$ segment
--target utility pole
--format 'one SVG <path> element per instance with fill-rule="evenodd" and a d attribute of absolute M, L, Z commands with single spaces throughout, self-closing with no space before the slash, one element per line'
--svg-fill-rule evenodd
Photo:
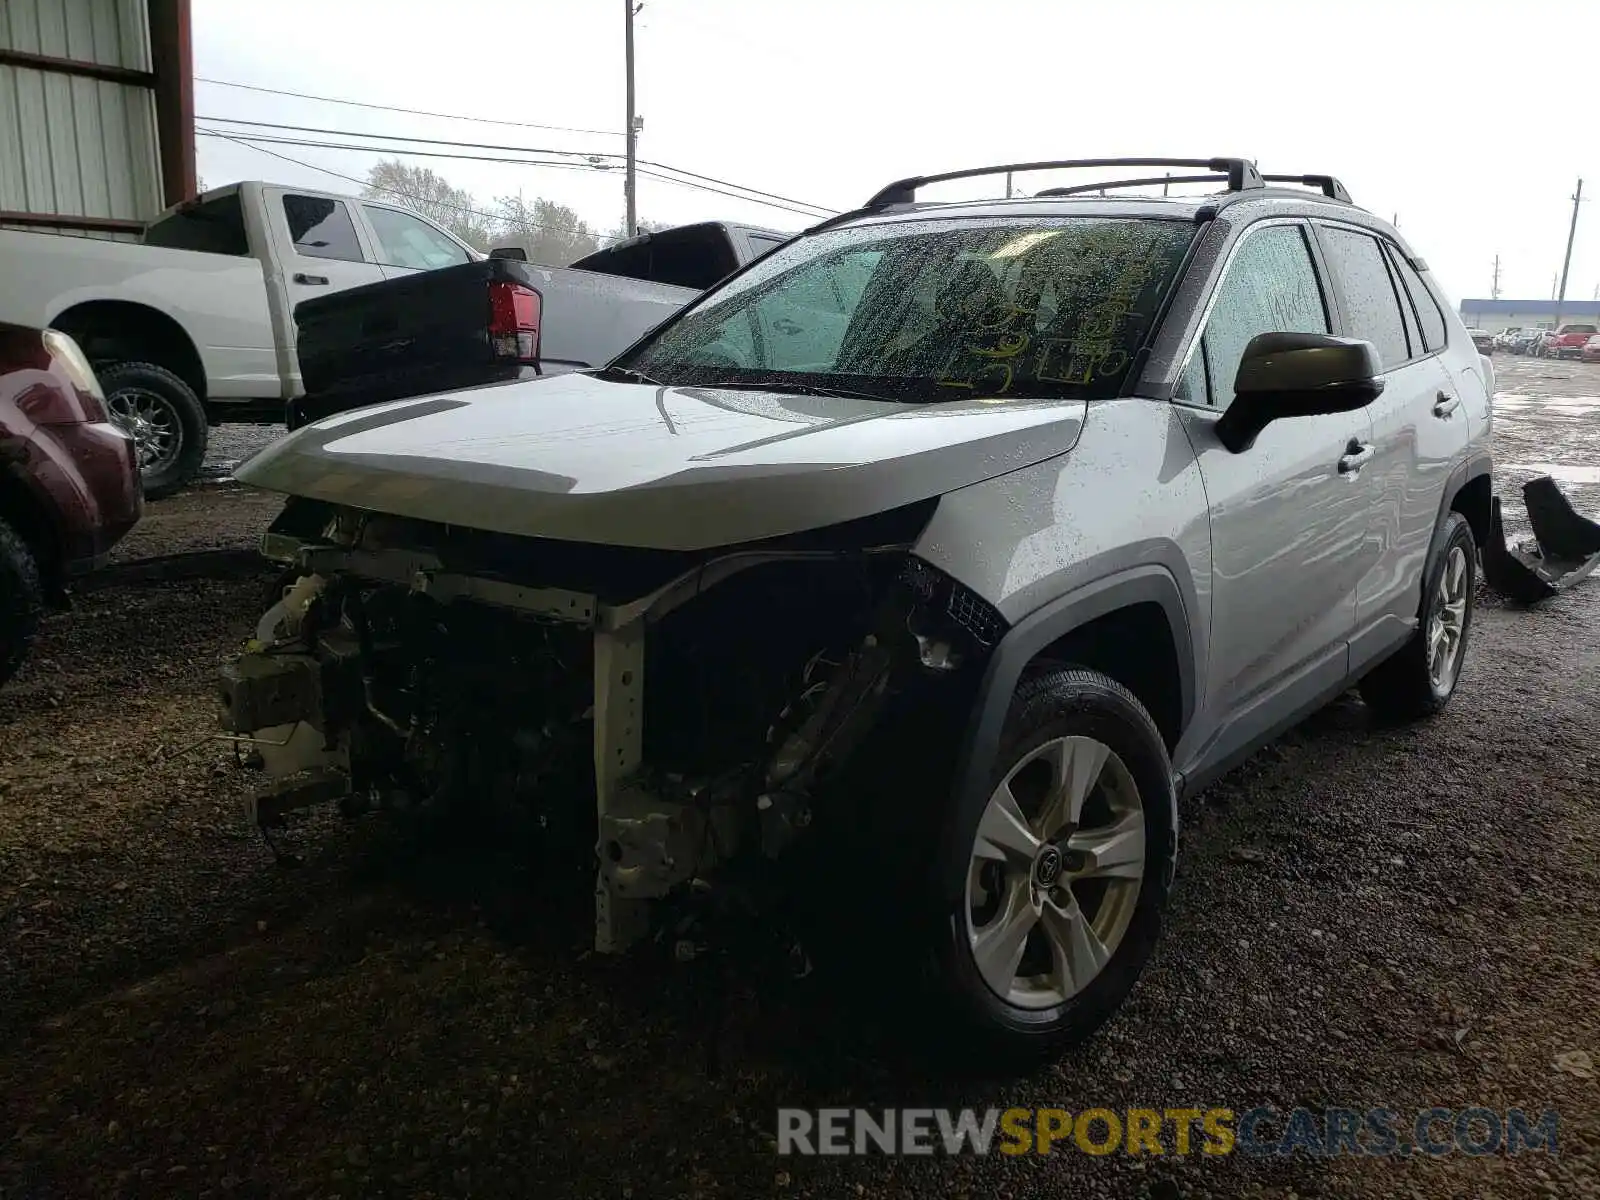
<path fill-rule="evenodd" d="M 634 16 L 642 4 L 636 8 L 636 0 L 624 0 L 625 12 L 626 123 L 625 128 L 626 147 L 625 198 L 625 230 L 628 237 L 636 235 L 637 218 L 636 203 L 636 139 L 637 135 L 635 105 L 634 48 Z"/>
<path fill-rule="evenodd" d="M 1500 259 L 1497 254 L 1494 260 L 1493 277 L 1491 291 L 1491 298 L 1497 300 L 1499 299 L 1501 293 L 1499 284 L 1500 272 Z"/>
<path fill-rule="evenodd" d="M 1573 198 L 1573 209 L 1563 265 L 1560 278 L 1560 288 L 1556 300 L 1555 326 L 1559 330 L 1561 323 L 1561 306 L 1564 300 L 1579 208 L 1581 202 L 1583 181 L 1580 177 Z"/>

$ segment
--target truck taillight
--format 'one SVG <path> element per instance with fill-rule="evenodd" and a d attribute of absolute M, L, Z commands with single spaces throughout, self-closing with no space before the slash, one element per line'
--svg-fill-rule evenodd
<path fill-rule="evenodd" d="M 526 286 L 507 281 L 494 281 L 489 284 L 489 335 L 491 351 L 496 359 L 537 364 L 539 359 L 540 323 L 542 300 L 539 292 Z"/>

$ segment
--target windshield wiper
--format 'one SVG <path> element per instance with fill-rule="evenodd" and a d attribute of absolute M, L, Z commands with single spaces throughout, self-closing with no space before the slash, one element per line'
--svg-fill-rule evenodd
<path fill-rule="evenodd" d="M 594 372 L 594 377 L 609 380 L 625 380 L 653 386 L 670 386 L 636 369 L 617 366 L 609 366 Z"/>
<path fill-rule="evenodd" d="M 798 383 L 723 381 L 698 381 L 684 386 L 722 388 L 732 390 L 748 390 L 785 393 L 812 396 L 856 399 L 880 402 L 899 402 L 898 397 L 830 386 Z"/>

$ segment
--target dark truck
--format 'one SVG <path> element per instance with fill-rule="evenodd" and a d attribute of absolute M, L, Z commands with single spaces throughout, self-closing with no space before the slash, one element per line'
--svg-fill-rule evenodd
<path fill-rule="evenodd" d="M 785 242 L 790 234 L 723 222 L 706 222 L 638 235 L 559 268 L 527 263 L 519 251 L 495 250 L 488 259 L 392 279 L 305 301 L 295 307 L 298 355 L 306 393 L 289 402 L 286 420 L 291 430 L 331 414 L 384 401 L 600 366 L 716 282 Z"/>

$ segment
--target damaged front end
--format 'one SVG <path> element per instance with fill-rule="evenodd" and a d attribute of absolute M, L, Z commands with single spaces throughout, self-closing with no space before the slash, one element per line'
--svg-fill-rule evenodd
<path fill-rule="evenodd" d="M 256 820 L 268 826 L 289 809 L 336 798 L 345 811 L 442 809 L 467 815 L 498 805 L 592 819 L 596 854 L 596 949 L 618 952 L 651 932 L 663 902 L 717 887 L 723 875 L 762 873 L 801 840 L 865 827 L 859 806 L 886 738 L 911 736 L 929 761 L 952 750 L 1003 619 L 990 605 L 909 552 L 933 510 L 932 501 L 809 533 L 703 552 L 644 550 L 483 533 L 296 499 L 263 538 L 264 552 L 289 567 L 281 597 L 264 615 L 248 652 L 222 672 L 223 721 L 271 780 L 256 801 Z"/>

